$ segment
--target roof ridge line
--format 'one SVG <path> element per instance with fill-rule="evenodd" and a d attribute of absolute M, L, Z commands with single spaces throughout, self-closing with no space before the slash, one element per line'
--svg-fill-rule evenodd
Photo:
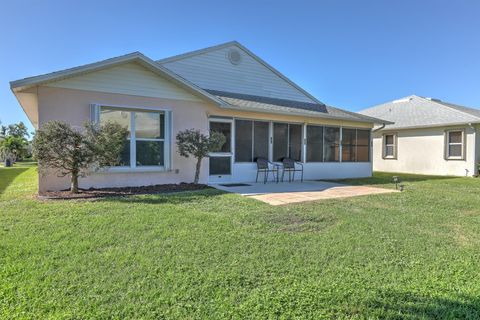
<path fill-rule="evenodd" d="M 453 107 L 448 105 L 448 104 L 455 105 L 459 107 L 476 110 L 480 111 L 479 109 L 475 109 L 455 104 L 440 100 L 441 99 L 433 100 L 423 97 L 419 97 L 427 101 L 435 103 L 441 106 L 465 115 L 472 116 L 476 118 L 480 119 L 480 116 L 475 115 L 461 110 L 459 110 Z"/>
<path fill-rule="evenodd" d="M 228 46 L 233 44 L 238 45 L 238 41 L 234 40 L 230 41 L 214 45 L 199 49 L 189 51 L 171 56 L 156 60 L 156 62 L 161 64 L 175 61 L 195 55 L 208 52 L 217 49 Z"/>
<path fill-rule="evenodd" d="M 357 112 L 358 113 L 360 113 L 368 110 L 373 109 L 380 107 L 384 105 L 393 103 L 396 101 L 398 101 L 406 99 L 412 97 L 417 97 L 422 98 L 422 97 L 415 94 L 411 94 L 411 95 L 406 96 L 396 99 L 390 100 L 376 104 L 372 106 L 368 107 Z"/>

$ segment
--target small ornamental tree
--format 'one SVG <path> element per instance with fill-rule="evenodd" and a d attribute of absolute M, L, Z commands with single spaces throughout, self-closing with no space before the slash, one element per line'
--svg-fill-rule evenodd
<path fill-rule="evenodd" d="M 66 123 L 56 121 L 52 121 L 45 124 L 42 128 L 37 131 L 33 141 L 33 152 L 42 167 L 55 169 L 59 177 L 63 177 L 69 175 L 71 179 L 71 186 L 70 191 L 73 193 L 78 193 L 78 178 L 86 175 L 88 169 L 95 170 L 100 167 L 111 166 L 118 163 L 123 145 L 128 133 L 127 129 L 116 123 L 107 123 L 99 126 L 90 123 L 86 123 L 83 130 L 76 130 Z"/>
<path fill-rule="evenodd" d="M 208 157 L 210 152 L 214 152 L 220 150 L 226 140 L 225 136 L 221 133 L 217 132 L 213 132 L 208 136 L 195 129 L 187 129 L 187 130 L 179 132 L 176 137 L 176 142 L 178 147 L 178 151 L 181 156 L 188 158 L 191 156 L 197 160 L 194 180 L 194 184 L 198 184 L 202 158 Z"/>

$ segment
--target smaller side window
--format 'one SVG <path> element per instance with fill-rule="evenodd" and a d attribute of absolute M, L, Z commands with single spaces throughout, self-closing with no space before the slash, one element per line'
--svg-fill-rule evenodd
<path fill-rule="evenodd" d="M 396 159 L 397 157 L 397 138 L 395 134 L 385 134 L 383 137 L 383 158 L 386 159 Z"/>
<path fill-rule="evenodd" d="M 446 152 L 445 152 L 447 160 L 460 160 L 464 159 L 464 130 L 452 130 L 450 131 L 446 131 L 446 144 L 445 148 Z"/>

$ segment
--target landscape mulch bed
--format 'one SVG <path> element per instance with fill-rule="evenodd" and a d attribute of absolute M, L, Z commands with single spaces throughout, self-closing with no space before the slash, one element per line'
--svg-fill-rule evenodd
<path fill-rule="evenodd" d="M 80 199 L 90 199 L 136 195 L 155 194 L 163 194 L 187 191 L 192 191 L 212 188 L 204 184 L 182 183 L 179 184 L 165 184 L 148 186 L 138 187 L 110 188 L 91 189 L 79 189 L 79 193 L 73 194 L 68 190 L 46 192 L 41 195 L 37 197 L 42 200 L 57 200 Z"/>

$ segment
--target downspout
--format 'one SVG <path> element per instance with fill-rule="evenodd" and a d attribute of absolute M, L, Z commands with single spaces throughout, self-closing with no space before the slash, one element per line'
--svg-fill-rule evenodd
<path fill-rule="evenodd" d="M 385 128 L 386 124 L 387 123 L 382 123 L 382 124 L 379 128 L 372 130 L 372 134 L 370 140 L 371 138 L 370 145 L 371 143 L 370 150 L 370 155 L 369 155 L 371 162 L 370 160 L 371 166 L 371 171 L 373 174 L 373 133 L 377 132 Z"/>
<path fill-rule="evenodd" d="M 379 128 L 372 130 L 372 132 L 376 132 L 381 130 L 385 128 L 386 124 L 384 123 L 383 122 L 382 126 L 379 127 Z"/>
<path fill-rule="evenodd" d="M 473 170 L 474 170 L 472 174 L 474 176 L 478 176 L 479 174 L 480 169 L 479 166 L 478 161 L 480 161 L 480 157 L 477 157 L 477 152 L 478 154 L 479 150 L 477 150 L 478 143 L 477 139 L 479 139 L 480 138 L 477 131 L 478 131 L 478 128 L 472 123 L 467 124 L 473 129 L 474 144 L 473 145 Z"/>

